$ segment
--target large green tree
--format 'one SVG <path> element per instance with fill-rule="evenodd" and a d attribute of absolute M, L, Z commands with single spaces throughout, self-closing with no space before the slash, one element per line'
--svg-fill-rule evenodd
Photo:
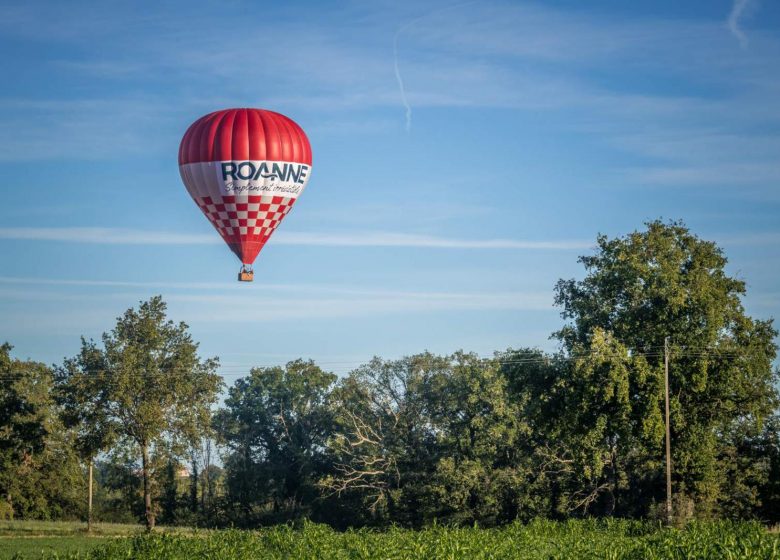
<path fill-rule="evenodd" d="M 218 441 L 227 447 L 226 465 L 228 469 L 227 486 L 230 500 L 241 509 L 243 523 L 255 519 L 262 521 L 282 520 L 310 513 L 312 503 L 317 496 L 316 480 L 325 470 L 325 445 L 331 431 L 332 420 L 327 400 L 336 376 L 321 369 L 311 361 L 296 360 L 288 363 L 285 367 L 253 368 L 248 376 L 238 380 L 230 390 L 223 409 L 218 412 L 214 420 Z"/>
<path fill-rule="evenodd" d="M 362 520 L 377 522 L 393 521 L 409 525 L 418 525 L 423 523 L 431 478 L 436 470 L 439 448 L 433 422 L 430 396 L 434 386 L 445 382 L 450 365 L 450 359 L 427 353 L 386 361 L 376 358 L 353 371 L 341 381 L 332 398 L 337 427 L 328 443 L 334 466 L 333 474 L 321 482 L 326 494 L 351 501 L 367 513 Z"/>
<path fill-rule="evenodd" d="M 202 360 L 185 323 L 175 323 L 166 317 L 166 304 L 159 295 L 124 312 L 110 332 L 103 334 L 101 347 L 93 341 L 83 339 L 80 354 L 66 361 L 60 371 L 60 385 L 71 410 L 81 410 L 80 418 L 84 423 L 95 422 L 96 426 L 84 426 L 81 432 L 88 450 L 96 450 L 105 440 L 106 434 L 115 434 L 120 443 L 134 445 L 141 457 L 146 525 L 151 530 L 155 524 L 155 510 L 152 503 L 152 469 L 151 454 L 156 447 L 169 448 L 184 447 L 206 431 L 210 423 L 210 408 L 216 401 L 222 382 L 216 371 L 219 362 L 215 358 Z"/>
<path fill-rule="evenodd" d="M 507 382 L 495 360 L 485 360 L 474 354 L 459 352 L 448 357 L 426 353 L 385 361 L 377 358 L 355 370 L 339 384 L 332 397 L 337 428 L 328 444 L 334 463 L 332 474 L 321 482 L 326 494 L 338 496 L 365 512 L 362 522 L 396 522 L 411 526 L 419 526 L 437 519 L 445 522 L 493 524 L 518 518 L 528 491 L 529 463 L 526 459 L 528 428 L 520 413 L 520 403 L 511 398 Z"/>
<path fill-rule="evenodd" d="M 437 436 L 438 457 L 434 473 L 427 485 L 427 513 L 429 518 L 469 524 L 477 522 L 491 525 L 512 520 L 519 516 L 525 504 L 529 465 L 523 452 L 527 447 L 529 428 L 521 414 L 523 402 L 512 397 L 496 360 L 485 360 L 474 354 L 459 352 L 448 358 L 449 367 L 441 373 L 426 393 L 432 429 Z"/>
<path fill-rule="evenodd" d="M 658 449 L 663 433 L 660 403 L 661 378 L 658 370 L 650 367 L 644 356 L 632 354 L 609 333 L 597 328 L 587 344 L 576 343 L 568 356 L 545 357 L 542 353 L 524 352 L 508 352 L 502 356 L 504 371 L 511 381 L 513 393 L 522 399 L 524 416 L 531 426 L 532 447 L 537 482 L 547 485 L 551 501 L 549 514 L 567 516 L 573 513 L 630 515 L 638 513 L 632 509 L 643 489 L 637 482 L 648 476 L 654 481 L 660 465 Z"/>
<path fill-rule="evenodd" d="M 57 407 L 52 395 L 53 377 L 51 369 L 40 363 L 15 359 L 10 356 L 11 346 L 3 343 L 0 347 L 0 518 L 12 517 L 29 518 L 58 518 L 75 516 L 81 512 L 82 504 L 76 482 L 82 474 L 73 446 L 72 434 L 64 429 L 59 420 Z"/>
<path fill-rule="evenodd" d="M 670 339 L 671 424 L 675 491 L 678 495 L 677 514 L 713 515 L 721 511 L 726 502 L 730 511 L 740 510 L 733 502 L 737 499 L 754 503 L 758 493 L 744 492 L 736 499 L 731 489 L 759 484 L 760 472 L 730 468 L 734 448 L 739 446 L 734 439 L 760 435 L 763 422 L 777 407 L 777 374 L 771 367 L 776 354 L 772 321 L 753 319 L 746 314 L 741 301 L 746 292 L 745 283 L 726 273 L 727 259 L 719 247 L 694 235 L 681 223 L 648 222 L 646 229 L 618 238 L 599 237 L 596 253 L 579 259 L 587 271 L 583 280 L 561 280 L 556 287 L 556 301 L 568 323 L 557 335 L 570 355 L 591 351 L 598 337 L 607 336 L 632 356 L 643 356 L 650 371 L 643 366 L 628 378 L 646 378 L 651 385 L 629 385 L 628 404 L 640 399 L 650 399 L 643 422 L 653 419 L 661 394 L 653 388 L 663 364 L 664 339 Z M 655 499 L 662 499 L 662 478 L 658 475 Z M 663 450 L 659 440 L 655 449 L 660 458 Z M 629 425 L 612 413 L 613 422 Z M 657 431 L 652 420 L 648 436 Z M 615 400 L 605 393 L 601 401 Z M 592 369 L 596 364 L 581 364 Z"/>

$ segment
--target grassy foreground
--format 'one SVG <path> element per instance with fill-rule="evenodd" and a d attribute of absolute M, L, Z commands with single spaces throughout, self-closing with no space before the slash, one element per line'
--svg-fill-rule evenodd
<path fill-rule="evenodd" d="M 72 536 L 86 533 L 86 523 L 75 521 L 36 521 L 0 520 L 0 537 L 8 536 L 12 537 L 55 536 Z M 92 534 L 98 536 L 125 536 L 143 532 L 143 526 L 138 524 L 93 523 Z"/>
<path fill-rule="evenodd" d="M 39 558 L 56 554 L 83 553 L 96 547 L 106 544 L 106 538 L 131 535 L 141 533 L 143 528 L 138 525 L 110 524 L 94 524 L 92 534 L 86 536 L 86 525 L 80 522 L 20 521 L 0 520 L 0 559 L 4 560 L 19 555 L 25 558 Z"/>
<path fill-rule="evenodd" d="M 420 531 L 397 529 L 382 531 L 361 530 L 338 533 L 325 526 L 309 524 L 298 530 L 283 526 L 254 531 L 227 530 L 198 533 L 161 533 L 123 538 L 105 538 L 96 547 L 93 542 L 77 553 L 66 548 L 45 554 L 21 550 L 17 558 L 85 558 L 95 560 L 110 560 L 122 558 L 169 560 L 207 558 L 216 560 L 277 559 L 299 558 L 306 559 L 551 559 L 559 558 L 626 559 L 780 559 L 780 536 L 768 532 L 760 524 L 719 522 L 691 524 L 684 529 L 664 529 L 653 523 L 617 520 L 560 522 L 539 521 L 526 525 L 516 524 L 497 529 L 457 528 L 434 527 Z"/>
<path fill-rule="evenodd" d="M 26 558 L 55 558 L 69 555 L 83 558 L 87 551 L 105 545 L 112 539 L 144 534 L 144 526 L 136 524 L 94 523 L 90 535 L 86 534 L 86 524 L 82 522 L 52 521 L 36 521 L 0 520 L 0 560 L 7 560 L 15 557 Z M 182 534 L 192 533 L 194 529 L 175 527 L 161 527 L 158 531 Z M 75 556 L 76 552 L 82 556 Z"/>

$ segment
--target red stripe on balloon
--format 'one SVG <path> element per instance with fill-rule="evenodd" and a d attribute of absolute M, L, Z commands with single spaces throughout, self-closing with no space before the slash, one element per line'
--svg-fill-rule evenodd
<path fill-rule="evenodd" d="M 299 125 L 284 115 L 267 110 L 246 108 L 247 109 L 227 109 L 209 114 L 199 119 L 189 127 L 182 140 L 179 151 L 179 165 L 199 162 L 257 160 L 285 161 L 312 165 L 312 151 L 307 137 Z"/>

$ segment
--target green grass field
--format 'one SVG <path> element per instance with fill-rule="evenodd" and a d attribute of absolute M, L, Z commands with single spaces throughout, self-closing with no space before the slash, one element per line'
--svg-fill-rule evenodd
<path fill-rule="evenodd" d="M 54 557 L 55 553 L 61 556 L 74 553 L 84 553 L 98 546 L 106 544 L 106 538 L 79 536 L 55 536 L 51 537 L 0 537 L 0 559 L 11 559 L 16 555 L 25 558 L 35 558 Z"/>
<path fill-rule="evenodd" d="M 109 543 L 111 539 L 143 534 L 145 529 L 142 525 L 102 523 L 94 523 L 90 535 L 86 531 L 86 524 L 82 522 L 44 521 L 6 521 L 0 521 L 0 560 L 6 560 L 18 555 L 24 558 L 53 558 L 55 553 L 60 556 L 77 553 L 83 554 L 92 549 Z M 158 532 L 184 534 L 192 533 L 193 529 L 174 527 L 161 527 Z"/>
<path fill-rule="evenodd" d="M 344 559 L 357 560 L 392 559 L 396 560 L 417 559 L 590 559 L 663 560 L 688 559 L 780 559 L 780 536 L 754 523 L 694 523 L 683 529 L 667 529 L 648 522 L 613 520 L 600 521 L 587 520 L 562 523 L 539 521 L 526 525 L 516 524 L 496 529 L 434 527 L 420 531 L 393 528 L 385 531 L 358 530 L 339 533 L 323 525 L 307 524 L 300 530 L 282 526 L 255 531 L 161 531 L 151 535 L 139 534 L 136 526 L 103 527 L 102 537 L 73 534 L 79 528 L 57 527 L 55 523 L 47 529 L 58 531 L 58 536 L 32 537 L 32 527 L 20 527 L 31 536 L 3 536 L 0 540 L 0 558 L 76 558 L 96 560 L 128 559 L 171 560 L 202 558 L 219 560 L 270 559 Z M 3 527 L 6 534 L 14 527 Z"/>
<path fill-rule="evenodd" d="M 0 537 L 8 536 L 15 537 L 46 536 L 72 536 L 86 533 L 86 523 L 82 522 L 52 521 L 14 521 L 6 520 L 0 522 Z M 132 524 L 93 523 L 92 534 L 99 536 L 125 536 L 143 532 L 143 526 Z"/>

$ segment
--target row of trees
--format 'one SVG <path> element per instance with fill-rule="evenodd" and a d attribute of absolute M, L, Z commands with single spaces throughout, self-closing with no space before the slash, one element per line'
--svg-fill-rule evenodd
<path fill-rule="evenodd" d="M 310 517 L 339 527 L 393 523 L 417 527 L 433 521 L 490 525 L 521 519 L 588 515 L 640 517 L 659 516 L 664 498 L 663 341 L 669 336 L 672 454 L 675 513 L 679 518 L 723 516 L 777 521 L 780 514 L 780 431 L 774 326 L 747 316 L 741 304 L 745 283 L 725 274 L 726 259 L 718 247 L 691 234 L 682 224 L 651 222 L 645 230 L 617 239 L 599 238 L 596 254 L 579 259 L 587 270 L 583 280 L 559 281 L 554 294 L 566 322 L 554 335 L 561 349 L 552 354 L 533 349 L 506 350 L 488 359 L 462 351 L 447 357 L 424 353 L 397 360 L 374 359 L 340 379 L 310 361 L 296 360 L 283 367 L 255 368 L 229 388 L 223 404 L 214 410 L 222 387 L 216 359 L 201 359 L 185 325 L 168 321 L 164 302 L 158 296 L 126 312 L 99 344 L 84 340 L 78 355 L 55 368 L 11 359 L 7 344 L 0 351 L 0 493 L 0 515 L 55 517 L 83 514 L 84 465 L 97 460 L 101 516 L 143 516 L 151 528 L 159 514 L 163 522 L 250 526 Z"/>

